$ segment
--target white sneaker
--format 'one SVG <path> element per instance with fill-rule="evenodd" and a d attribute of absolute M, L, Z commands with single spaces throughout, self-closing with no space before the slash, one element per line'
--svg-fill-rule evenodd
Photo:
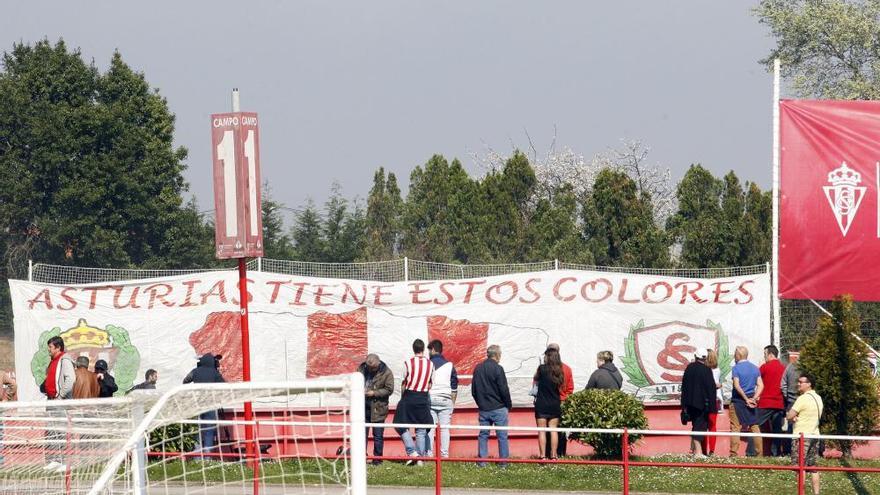
<path fill-rule="evenodd" d="M 412 466 L 421 465 L 422 463 L 421 461 L 416 459 L 419 457 L 417 452 L 412 452 L 414 453 L 409 454 L 410 459 L 406 461 L 405 465 L 408 466 Z"/>
<path fill-rule="evenodd" d="M 46 465 L 42 468 L 46 471 L 56 471 L 62 464 L 56 461 L 51 461 Z"/>
<path fill-rule="evenodd" d="M 426 453 L 425 457 L 426 457 L 430 458 L 434 456 L 434 454 L 432 450 L 428 450 Z"/>

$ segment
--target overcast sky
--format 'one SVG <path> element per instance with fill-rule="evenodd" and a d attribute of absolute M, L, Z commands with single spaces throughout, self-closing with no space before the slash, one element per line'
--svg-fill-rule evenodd
<path fill-rule="evenodd" d="M 0 40 L 8 51 L 14 42 L 61 38 L 105 69 L 115 48 L 165 96 L 177 118 L 176 142 L 189 149 L 187 179 L 203 210 L 213 208 L 209 115 L 230 110 L 230 89 L 241 88 L 242 110 L 260 113 L 262 172 L 275 198 L 296 209 L 310 198 L 322 204 L 336 180 L 347 197 L 365 197 L 379 165 L 397 173 L 404 188 L 410 171 L 436 153 L 459 158 L 473 175 L 481 171 L 469 156 L 489 146 L 503 152 L 528 145 L 525 129 L 541 152 L 550 144 L 556 126 L 558 143 L 588 157 L 619 145 L 621 139 L 639 139 L 652 149 L 648 161 L 668 166 L 678 179 L 691 163 L 700 162 L 719 176 L 732 168 L 742 178 L 769 188 L 771 177 L 771 134 L 772 78 L 757 61 L 768 55 L 773 40 L 750 12 L 754 2 L 690 0 L 652 1 L 498 1 L 439 2 L 364 0 L 153 2 L 9 2 L 0 18 Z"/>

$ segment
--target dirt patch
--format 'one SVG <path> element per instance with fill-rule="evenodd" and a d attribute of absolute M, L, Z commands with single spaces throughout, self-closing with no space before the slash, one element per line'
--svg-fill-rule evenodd
<path fill-rule="evenodd" d="M 14 347 L 12 339 L 4 336 L 5 337 L 0 337 L 0 370 L 14 369 L 15 365 L 14 352 Z"/>

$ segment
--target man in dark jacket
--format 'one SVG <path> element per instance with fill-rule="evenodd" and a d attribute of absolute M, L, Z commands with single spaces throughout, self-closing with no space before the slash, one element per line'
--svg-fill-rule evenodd
<path fill-rule="evenodd" d="M 694 353 L 694 361 L 686 367 L 682 380 L 681 407 L 687 414 L 692 425 L 692 432 L 704 432 L 708 430 L 709 420 L 709 413 L 714 406 L 716 397 L 716 388 L 711 369 L 705 364 L 707 349 L 699 348 Z M 701 435 L 692 435 L 692 450 L 695 455 L 703 457 L 704 453 L 702 446 L 705 437 Z"/>
<path fill-rule="evenodd" d="M 501 348 L 497 345 L 490 345 L 487 349 L 487 359 L 475 367 L 473 372 L 471 392 L 479 411 L 478 421 L 481 426 L 508 426 L 509 409 L 513 408 L 505 372 L 500 364 Z M 508 430 L 496 430 L 499 448 L 499 457 L 505 459 L 509 457 Z M 480 430 L 478 438 L 478 458 L 488 458 L 488 446 L 489 430 Z M 481 462 L 479 466 L 483 467 L 487 463 Z M 507 463 L 499 463 L 503 468 Z"/>
<path fill-rule="evenodd" d="M 388 415 L 389 403 L 389 398 L 394 389 L 394 379 L 392 371 L 379 358 L 376 354 L 369 354 L 363 363 L 358 367 L 358 371 L 365 377 L 365 418 L 368 423 L 384 423 Z M 373 456 L 382 457 L 384 449 L 384 427 L 373 426 L 372 430 L 373 434 Z M 371 464 L 378 465 L 382 463 L 382 459 L 374 459 Z M 369 437 L 369 428 L 368 426 L 365 438 Z"/>
<path fill-rule="evenodd" d="M 221 383 L 225 381 L 218 369 L 217 364 L 217 360 L 213 354 L 207 353 L 200 357 L 197 365 L 184 379 L 183 383 Z M 209 424 L 200 424 L 200 450 L 204 453 L 209 453 L 214 451 L 217 437 L 217 427 L 216 423 L 218 416 L 216 409 L 204 412 L 199 415 L 199 419 Z"/>
<path fill-rule="evenodd" d="M 585 388 L 588 389 L 601 389 L 620 390 L 622 386 L 623 380 L 621 373 L 613 363 L 613 352 L 607 351 L 602 351 L 597 354 L 597 368 L 591 375 Z"/>
<path fill-rule="evenodd" d="M 113 376 L 108 373 L 108 363 L 104 360 L 97 360 L 95 363 L 95 373 L 97 377 L 99 388 L 99 393 L 98 397 L 103 398 L 112 397 L 114 393 L 118 390 L 118 387 Z"/>
<path fill-rule="evenodd" d="M 138 384 L 134 386 L 125 393 L 127 394 L 135 390 L 155 390 L 158 379 L 158 372 L 154 369 L 148 369 L 145 374 L 145 381 Z"/>

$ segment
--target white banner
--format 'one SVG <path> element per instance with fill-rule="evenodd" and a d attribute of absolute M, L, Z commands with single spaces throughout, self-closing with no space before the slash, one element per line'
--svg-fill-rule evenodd
<path fill-rule="evenodd" d="M 559 270 L 474 279 L 386 283 L 300 277 L 262 272 L 248 273 L 252 380 L 298 379 L 353 372 L 368 352 L 376 353 L 393 371 L 398 384 L 414 338 L 443 340 L 445 356 L 456 364 L 464 388 L 459 394 L 461 404 L 471 403 L 467 376 L 484 357 L 487 345 L 498 344 L 502 349 L 501 363 L 508 375 L 515 404 L 531 404 L 527 391 L 547 343 L 559 343 L 562 358 L 574 371 L 576 389 L 582 389 L 596 366 L 596 353 L 610 349 L 624 377 L 624 389 L 650 403 L 676 400 L 683 371 L 697 347 L 717 349 L 723 378 L 729 378 L 734 346 L 746 345 L 755 357 L 770 340 L 770 282 L 767 274 L 711 279 L 700 279 L 598 272 Z M 221 370 L 228 381 L 241 380 L 241 367 L 237 272 L 225 271 L 128 282 L 65 286 L 10 280 L 14 314 L 16 368 L 21 400 L 37 400 L 48 362 L 47 339 L 60 334 L 70 353 L 108 361 L 122 393 L 141 379 L 148 368 L 158 369 L 160 390 L 180 383 L 202 353 L 222 354 Z"/>

